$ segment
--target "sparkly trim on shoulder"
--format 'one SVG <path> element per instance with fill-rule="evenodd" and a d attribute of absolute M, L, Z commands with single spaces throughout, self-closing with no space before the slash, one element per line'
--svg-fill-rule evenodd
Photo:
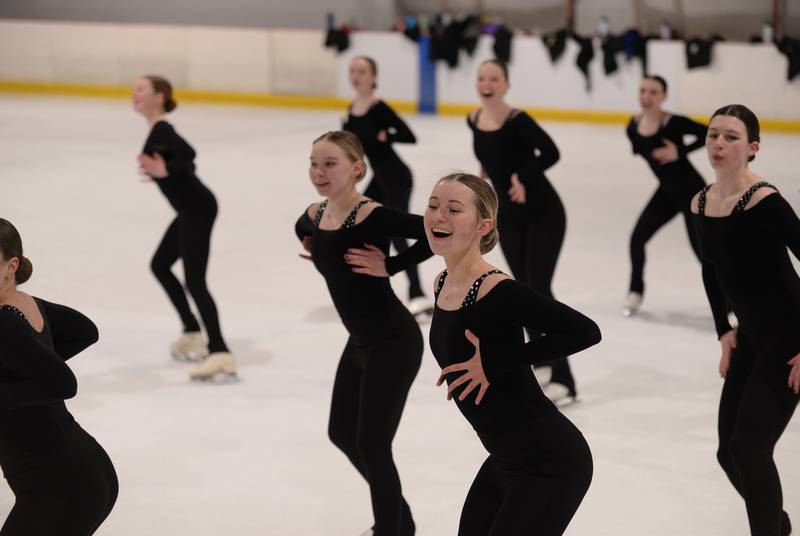
<path fill-rule="evenodd" d="M 473 283 L 459 308 L 464 308 L 473 304 L 477 301 L 478 292 L 483 282 L 489 275 L 498 274 L 505 274 L 499 270 L 490 270 L 478 277 Z M 435 291 L 435 297 L 438 301 L 438 297 L 443 287 L 447 274 L 446 268 L 441 274 L 438 280 L 437 287 Z"/>
<path fill-rule="evenodd" d="M 16 307 L 11 305 L 6 304 L 1 306 L 0 307 L 1 310 L 6 310 L 16 314 L 17 315 L 23 319 L 27 321 L 27 320 L 26 316 L 22 313 L 22 311 L 17 308 Z"/>

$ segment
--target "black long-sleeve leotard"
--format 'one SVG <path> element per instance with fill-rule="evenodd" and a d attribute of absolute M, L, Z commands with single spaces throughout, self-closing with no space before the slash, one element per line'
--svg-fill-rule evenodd
<path fill-rule="evenodd" d="M 726 217 L 710 217 L 700 214 L 693 214 L 703 257 L 703 276 L 712 310 L 717 332 L 720 336 L 731 329 L 726 312 L 726 298 L 730 301 L 739 321 L 739 329 L 760 343 L 773 334 L 782 331 L 796 332 L 800 323 L 800 279 L 795 271 L 786 247 L 800 260 L 800 221 L 790 206 L 780 194 L 774 193 L 765 197 L 750 209 L 736 211 Z M 715 280 L 719 280 L 719 287 L 713 284 Z"/>
<path fill-rule="evenodd" d="M 467 122 L 473 133 L 473 146 L 475 154 L 495 187 L 500 203 L 500 210 L 508 216 L 521 216 L 524 220 L 531 209 L 535 210 L 556 202 L 560 205 L 557 195 L 545 175 L 545 171 L 554 165 L 560 158 L 559 150 L 546 132 L 524 111 L 514 110 L 504 123 L 498 130 L 487 131 L 477 128 L 478 117 L 468 117 Z M 522 205 L 512 202 L 507 191 L 511 186 L 511 177 L 515 172 L 526 189 L 526 204 Z"/>
<path fill-rule="evenodd" d="M 94 533 L 113 508 L 118 492 L 117 478 L 113 465 L 102 447 L 76 423 L 66 408 L 64 400 L 75 396 L 77 388 L 76 379 L 65 362 L 98 340 L 97 328 L 87 317 L 72 309 L 34 298 L 44 320 L 44 327 L 40 333 L 35 330 L 20 311 L 10 306 L 0 306 L 0 466 L 17 500 L 0 530 L 0 535 L 37 534 L 62 534 L 66 536 L 86 536 Z"/>
<path fill-rule="evenodd" d="M 656 133 L 651 136 L 643 136 L 638 133 L 636 117 L 632 118 L 627 127 L 626 132 L 632 146 L 633 153 L 641 155 L 645 159 L 658 180 L 662 189 L 677 203 L 686 211 L 692 197 L 705 186 L 705 181 L 689 161 L 687 155 L 691 152 L 704 146 L 707 130 L 707 126 L 680 115 L 671 115 L 666 124 L 662 125 Z M 662 165 L 652 157 L 652 150 L 664 146 L 663 139 L 671 140 L 677 147 L 679 159 Z M 684 139 L 685 136 L 691 136 L 695 139 L 687 144 Z"/>
<path fill-rule="evenodd" d="M 386 267 L 390 276 L 433 256 L 426 238 L 422 217 L 380 206 L 373 209 L 363 221 L 346 229 L 327 230 L 319 229 L 313 222 L 306 211 L 297 221 L 295 229 L 298 237 L 312 236 L 313 245 L 312 259 L 318 271 L 324 276 L 335 306 L 346 328 L 351 334 L 366 337 L 385 333 L 392 330 L 392 326 L 386 325 L 380 311 L 386 311 L 396 307 L 405 308 L 392 290 L 389 279 L 355 273 L 343 258 L 349 248 L 363 248 L 366 243 L 377 246 L 388 256 L 389 244 L 388 237 L 398 236 L 416 240 L 415 244 L 408 249 L 386 259 Z"/>
<path fill-rule="evenodd" d="M 38 299 L 37 303 L 46 321 L 42 332 L 36 332 L 21 315 L 6 308 L 6 312 L 0 312 L 0 331 L 2 338 L 0 345 L 0 398 L 3 409 L 0 413 L 0 450 L 7 455 L 0 455 L 4 471 L 10 469 L 11 459 L 22 450 L 43 451 L 57 449 L 62 442 L 61 435 L 74 421 L 63 401 L 76 395 L 77 389 L 76 378 L 64 362 L 98 340 L 97 329 L 90 320 L 76 311 Z"/>
<path fill-rule="evenodd" d="M 458 400 L 459 387 L 453 394 L 458 407 L 479 435 L 492 435 L 515 429 L 544 415 L 549 415 L 559 412 L 543 393 L 530 370 L 530 364 L 543 363 L 578 352 L 599 342 L 601 337 L 599 328 L 591 319 L 563 304 L 511 279 L 499 281 L 483 298 L 471 305 L 455 310 L 435 309 L 430 332 L 430 343 L 433 354 L 442 368 L 469 360 L 476 350 L 463 334 L 467 328 L 479 338 L 482 365 L 490 385 L 481 403 L 475 406 L 473 393 L 463 401 Z M 523 334 L 523 327 L 544 335 L 526 343 Z M 461 373 L 453 373 L 446 379 L 449 385 Z"/>
<path fill-rule="evenodd" d="M 179 213 L 187 211 L 196 212 L 200 210 L 205 211 L 208 205 L 214 203 L 214 196 L 202 183 L 195 173 L 195 166 L 194 161 L 196 154 L 194 150 L 174 129 L 170 123 L 162 120 L 155 123 L 152 128 L 145 143 L 143 152 L 152 157 L 156 152 L 164 158 L 168 174 L 165 178 L 154 179 L 154 181 L 172 206 Z"/>
<path fill-rule="evenodd" d="M 416 143 L 416 138 L 405 122 L 384 101 L 378 100 L 364 115 L 358 116 L 354 115 L 350 112 L 343 124 L 343 129 L 356 134 L 362 143 L 365 152 L 374 170 L 377 174 L 385 163 L 401 160 L 392 147 L 392 143 Z M 385 142 L 378 139 L 379 131 L 385 131 L 387 138 Z"/>

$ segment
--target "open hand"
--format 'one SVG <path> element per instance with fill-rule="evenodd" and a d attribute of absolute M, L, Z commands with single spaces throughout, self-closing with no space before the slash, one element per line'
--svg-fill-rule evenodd
<path fill-rule="evenodd" d="M 732 329 L 721 336 L 720 340 L 722 352 L 719 365 L 719 373 L 722 378 L 726 378 L 730 365 L 733 350 L 737 347 L 736 331 Z"/>
<path fill-rule="evenodd" d="M 526 204 L 526 193 L 525 186 L 521 182 L 518 177 L 517 173 L 511 174 L 511 186 L 508 191 L 509 196 L 512 202 L 519 204 Z"/>
<path fill-rule="evenodd" d="M 344 256 L 345 262 L 352 267 L 352 272 L 379 277 L 390 277 L 386 268 L 386 256 L 380 248 L 369 244 L 365 244 L 365 249 L 350 248 Z"/>
<path fill-rule="evenodd" d="M 490 384 L 483 370 L 480 351 L 480 340 L 469 330 L 465 330 L 465 336 L 475 348 L 475 353 L 472 358 L 465 362 L 454 364 L 443 369 L 436 383 L 439 387 L 445 380 L 446 375 L 459 371 L 466 371 L 451 383 L 448 388 L 447 399 L 451 401 L 453 391 L 457 388 L 465 383 L 469 382 L 458 397 L 459 401 L 463 401 L 472 391 L 478 388 L 478 392 L 475 401 L 475 405 L 480 404 Z"/>
<path fill-rule="evenodd" d="M 154 153 L 154 157 L 144 154 L 139 154 L 138 161 L 140 172 L 154 179 L 162 179 L 168 176 L 165 160 L 159 153 Z"/>
<path fill-rule="evenodd" d="M 651 155 L 661 166 L 679 159 L 679 153 L 676 144 L 667 139 L 662 139 L 663 147 L 658 147 L 651 152 Z"/>
<path fill-rule="evenodd" d="M 800 353 L 787 362 L 792 367 L 789 374 L 788 383 L 788 387 L 793 390 L 794 394 L 800 394 Z"/>

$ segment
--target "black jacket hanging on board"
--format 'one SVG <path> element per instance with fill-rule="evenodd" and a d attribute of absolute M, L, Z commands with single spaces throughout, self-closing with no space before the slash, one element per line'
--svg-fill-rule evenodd
<path fill-rule="evenodd" d="M 467 16 L 462 23 L 462 26 L 460 40 L 460 47 L 464 50 L 471 56 L 473 55 L 477 47 L 481 32 L 481 23 L 479 18 L 475 16 Z"/>
<path fill-rule="evenodd" d="M 604 68 L 605 74 L 608 75 L 612 74 L 618 70 L 618 64 L 616 58 L 616 54 L 623 51 L 623 38 L 619 36 L 614 36 L 610 34 L 603 39 L 602 45 Z"/>
<path fill-rule="evenodd" d="M 572 35 L 573 38 L 579 46 L 580 50 L 576 60 L 576 64 L 580 71 L 584 74 L 586 81 L 586 87 L 587 91 L 591 89 L 591 80 L 589 72 L 589 66 L 594 56 L 594 47 L 592 39 L 576 35 Z"/>
<path fill-rule="evenodd" d="M 778 49 L 788 58 L 787 81 L 792 81 L 800 72 L 800 40 L 788 37 L 783 37 L 777 44 Z"/>
<path fill-rule="evenodd" d="M 493 48 L 496 57 L 506 63 L 510 63 L 511 59 L 511 43 L 513 34 L 504 24 L 497 29 L 495 36 L 495 40 Z"/>
<path fill-rule="evenodd" d="M 688 69 L 692 69 L 709 66 L 712 60 L 712 55 L 714 43 L 723 39 L 719 36 L 714 35 L 709 39 L 692 38 L 686 42 L 686 47 L 687 65 Z"/>
<path fill-rule="evenodd" d="M 546 34 L 542 36 L 542 42 L 547 50 L 552 63 L 555 64 L 563 54 L 566 48 L 566 43 L 568 35 L 567 30 L 562 29 L 557 31 Z"/>
<path fill-rule="evenodd" d="M 348 49 L 350 45 L 349 31 L 338 29 L 329 29 L 326 36 L 325 45 L 326 48 L 336 48 L 338 53 L 340 53 Z"/>

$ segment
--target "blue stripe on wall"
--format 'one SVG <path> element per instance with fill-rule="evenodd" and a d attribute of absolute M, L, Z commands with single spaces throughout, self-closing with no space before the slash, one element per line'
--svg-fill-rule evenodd
<path fill-rule="evenodd" d="M 430 44 L 430 37 L 421 35 L 418 48 L 419 52 L 419 93 L 418 112 L 425 113 L 436 114 L 436 66 L 435 62 L 429 59 Z"/>

